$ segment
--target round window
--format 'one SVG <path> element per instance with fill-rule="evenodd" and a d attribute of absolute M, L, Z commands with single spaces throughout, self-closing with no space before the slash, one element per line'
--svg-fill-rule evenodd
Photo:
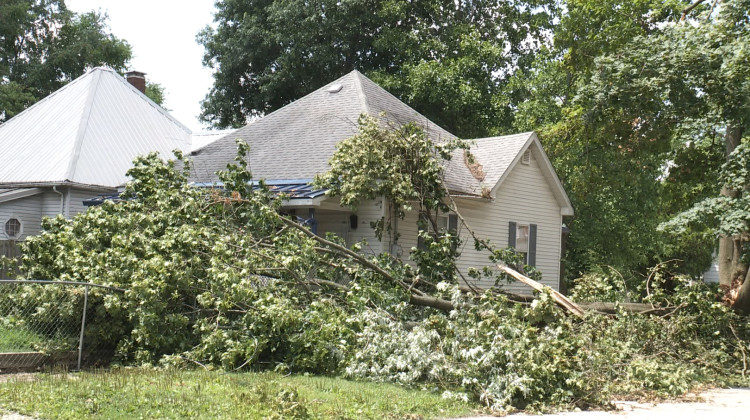
<path fill-rule="evenodd" d="M 17 218 L 12 218 L 6 221 L 4 229 L 7 236 L 11 238 L 15 238 L 19 236 L 21 232 L 21 223 Z"/>

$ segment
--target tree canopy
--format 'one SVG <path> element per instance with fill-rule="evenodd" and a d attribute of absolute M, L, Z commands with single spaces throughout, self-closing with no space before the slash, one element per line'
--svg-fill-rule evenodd
<path fill-rule="evenodd" d="M 557 11 L 556 2 L 552 0 L 533 0 L 516 2 L 421 0 L 417 1 L 391 0 L 239 1 L 217 1 L 216 29 L 206 27 L 197 38 L 205 48 L 204 64 L 215 69 L 213 86 L 203 103 L 202 119 L 220 127 L 245 125 L 249 118 L 268 113 L 355 69 L 361 71 L 408 104 L 442 126 L 460 136 L 479 136 L 509 127 L 513 101 L 500 94 L 508 78 L 516 69 L 527 67 L 540 45 L 545 43 Z"/>
<path fill-rule="evenodd" d="M 105 16 L 95 12 L 76 14 L 67 9 L 63 0 L 11 0 L 0 3 L 0 111 L 0 121 L 6 120 L 84 73 L 87 67 L 105 65 L 122 72 L 131 57 L 131 49 L 127 43 L 108 32 Z"/>

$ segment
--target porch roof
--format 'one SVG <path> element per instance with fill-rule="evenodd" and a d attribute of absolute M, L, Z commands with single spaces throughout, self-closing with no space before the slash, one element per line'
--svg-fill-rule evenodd
<path fill-rule="evenodd" d="M 285 195 L 288 200 L 310 200 L 324 196 L 327 190 L 315 188 L 312 184 L 313 179 L 293 179 L 291 180 L 263 180 L 262 182 L 274 193 L 278 195 Z M 118 202 L 126 200 L 120 197 L 120 192 L 104 194 L 83 201 L 84 206 L 94 206 L 102 204 L 104 201 L 109 200 Z M 199 188 L 210 188 L 223 189 L 223 182 L 201 183 L 196 182 L 190 185 Z M 260 188 L 260 181 L 252 181 L 254 189 Z"/>

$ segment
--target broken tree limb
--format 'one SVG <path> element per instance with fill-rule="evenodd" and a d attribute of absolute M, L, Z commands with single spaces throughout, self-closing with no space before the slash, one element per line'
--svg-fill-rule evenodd
<path fill-rule="evenodd" d="M 442 310 L 447 312 L 452 310 L 455 308 L 452 302 L 439 298 L 426 295 L 422 295 L 422 296 L 411 294 L 409 300 L 411 304 L 419 306 L 431 307 L 433 308 Z"/>
<path fill-rule="evenodd" d="M 547 286 L 521 274 L 515 270 L 503 264 L 495 264 L 499 270 L 506 273 L 515 279 L 523 283 L 540 292 L 547 291 L 556 303 L 574 315 L 581 317 L 584 315 L 584 310 L 579 306 L 562 294 Z"/>
<path fill-rule="evenodd" d="M 285 217 L 280 217 L 280 220 L 284 223 L 298 230 L 305 235 L 326 246 L 330 249 L 321 249 L 325 252 L 329 252 L 332 250 L 348 257 L 356 261 L 363 266 L 373 271 L 389 281 L 399 284 L 403 288 L 408 290 L 409 286 L 402 281 L 393 277 L 393 276 L 376 264 L 370 261 L 365 257 L 343 246 L 319 236 L 303 226 Z M 415 293 L 421 293 L 418 289 Z"/>

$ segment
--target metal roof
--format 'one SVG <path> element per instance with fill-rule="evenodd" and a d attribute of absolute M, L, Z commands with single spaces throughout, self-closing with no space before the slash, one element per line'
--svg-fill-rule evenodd
<path fill-rule="evenodd" d="M 191 151 L 191 131 L 132 86 L 113 70 L 106 68 L 94 68 L 0 126 L 0 150 L 4 151 L 0 169 L 0 187 L 4 185 L 51 185 L 64 183 L 96 186 L 115 187 L 127 181 L 125 173 L 131 166 L 133 157 L 154 151 L 165 157 L 171 157 L 174 149 Z"/>
<path fill-rule="evenodd" d="M 302 199 L 314 199 L 325 195 L 326 190 L 313 187 L 311 179 L 301 179 L 299 180 L 282 180 L 262 181 L 270 190 L 270 191 L 278 195 L 283 195 L 291 201 Z M 95 197 L 83 201 L 84 206 L 94 206 L 99 205 L 108 200 L 117 202 L 124 201 L 119 193 L 101 194 Z M 193 183 L 192 185 L 199 188 L 212 188 L 223 189 L 223 183 L 219 182 L 213 183 Z M 260 188 L 259 182 L 252 182 L 255 189 Z"/>

